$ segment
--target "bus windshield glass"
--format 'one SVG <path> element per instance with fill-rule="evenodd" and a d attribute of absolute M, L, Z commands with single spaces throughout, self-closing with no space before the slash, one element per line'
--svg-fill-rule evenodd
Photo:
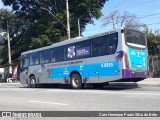
<path fill-rule="evenodd" d="M 125 29 L 125 36 L 127 45 L 140 48 L 145 48 L 146 46 L 146 38 L 144 33 L 142 32 L 131 29 Z"/>

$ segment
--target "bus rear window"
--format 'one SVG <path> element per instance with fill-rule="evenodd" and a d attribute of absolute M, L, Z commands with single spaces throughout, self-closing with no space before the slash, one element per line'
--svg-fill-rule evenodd
<path fill-rule="evenodd" d="M 141 32 L 131 29 L 125 29 L 125 34 L 126 42 L 128 45 L 135 46 L 136 48 L 136 44 L 138 47 L 138 45 L 141 46 L 146 46 L 146 41 L 145 34 Z"/>

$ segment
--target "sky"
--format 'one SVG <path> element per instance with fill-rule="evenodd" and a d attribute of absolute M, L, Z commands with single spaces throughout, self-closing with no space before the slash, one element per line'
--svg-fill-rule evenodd
<path fill-rule="evenodd" d="M 85 31 L 81 34 L 83 34 L 83 36 L 88 36 L 108 31 L 112 29 L 112 25 L 102 26 L 102 18 L 106 16 L 110 13 L 115 10 L 117 10 L 123 13 L 124 11 L 128 11 L 129 13 L 134 14 L 138 17 L 142 17 L 139 20 L 139 22 L 143 23 L 148 25 L 150 29 L 157 30 L 155 29 L 160 29 L 160 0 L 109 0 L 108 2 L 107 0 L 102 10 L 103 16 L 99 19 L 98 20 L 94 20 L 94 24 L 87 24 L 86 27 Z M 1 0 L 0 1 L 0 8 L 7 8 L 5 7 L 4 7 Z"/>
<path fill-rule="evenodd" d="M 160 29 L 160 0 L 110 0 L 108 1 L 107 1 L 102 9 L 103 16 L 98 20 L 94 20 L 94 26 L 93 24 L 89 24 L 86 26 L 86 30 L 83 33 L 84 36 L 88 36 L 93 35 L 97 33 L 100 33 L 108 31 L 112 29 L 112 25 L 111 24 L 104 27 L 103 25 L 102 27 L 102 18 L 103 18 L 113 11 L 116 10 L 117 10 L 122 13 L 125 11 L 127 11 L 132 14 L 134 14 L 138 17 L 141 17 L 141 19 L 139 19 L 139 22 L 146 24 L 150 27 L 148 28 L 155 30 Z"/>

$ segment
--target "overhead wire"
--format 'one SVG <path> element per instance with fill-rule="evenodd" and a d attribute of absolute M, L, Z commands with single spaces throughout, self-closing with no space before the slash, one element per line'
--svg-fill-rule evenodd
<path fill-rule="evenodd" d="M 111 8 L 111 10 L 115 9 L 121 5 L 126 2 L 127 5 L 128 3 L 128 6 L 124 8 L 132 7 L 141 5 L 155 1 L 156 0 L 149 0 L 145 1 L 147 0 L 143 1 L 138 2 L 140 1 L 136 1 L 132 0 L 132 4 L 130 5 L 129 6 L 130 2 L 131 1 L 125 0 L 123 0 L 120 2 L 115 6 Z M 140 19 L 144 18 L 149 17 L 160 15 L 160 13 L 152 13 L 154 14 L 150 14 L 137 17 Z M 92 32 L 97 31 L 95 32 L 100 31 L 98 30 L 104 28 L 105 27 L 98 27 L 84 31 L 87 32 Z M 155 22 L 157 23 L 152 23 L 144 24 L 149 26 L 152 25 L 160 24 L 160 22 Z M 111 29 L 107 29 L 105 30 L 110 30 Z M 160 18 L 160 17 L 158 17 L 156 18 Z M 123 7 L 122 9 L 124 9 Z M 104 30 L 106 29 L 102 29 Z"/>
<path fill-rule="evenodd" d="M 112 10 L 116 8 L 120 5 L 126 1 L 127 0 L 124 0 L 122 1 L 115 6 L 110 9 Z"/>
<path fill-rule="evenodd" d="M 102 27 L 101 27 L 99 27 L 92 29 L 84 31 L 87 32 L 99 31 L 96 29 L 101 29 L 102 31 L 102 28 L 104 29 L 103 30 L 111 30 L 107 28 L 108 29 Z M 157 23 L 148 23 L 144 25 L 149 25 L 160 24 L 160 22 L 155 22 Z"/>
<path fill-rule="evenodd" d="M 156 13 L 152 14 L 146 15 L 139 17 L 137 17 L 141 19 L 142 18 L 153 16 L 155 16 L 160 15 L 160 13 Z"/>
<path fill-rule="evenodd" d="M 149 1 L 145 1 L 141 2 L 143 1 L 137 2 L 134 3 L 133 1 L 131 5 L 127 6 L 121 8 L 121 10 L 128 8 L 131 8 L 135 6 L 140 6 L 150 2 L 153 2 L 155 0 L 147 0 Z"/>
<path fill-rule="evenodd" d="M 150 14 L 139 17 L 138 16 L 139 19 L 143 18 L 148 17 L 159 15 L 160 15 L 160 13 L 153 13 L 155 14 Z M 93 28 L 85 31 L 92 31 L 96 29 L 97 31 L 97 29 L 101 29 L 105 27 L 95 27 L 97 28 Z M 156 23 L 148 23 L 150 24 L 145 24 L 147 25 L 151 25 Z M 160 23 L 158 22 L 157 22 L 158 24 Z"/>

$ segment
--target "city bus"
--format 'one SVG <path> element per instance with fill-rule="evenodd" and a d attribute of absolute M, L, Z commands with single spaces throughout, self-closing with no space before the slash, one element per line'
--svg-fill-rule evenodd
<path fill-rule="evenodd" d="M 147 41 L 144 33 L 137 30 L 132 29 L 128 28 L 122 28 L 95 35 L 93 35 L 88 37 L 84 37 L 76 39 L 71 39 L 56 43 L 49 46 L 37 49 L 24 52 L 21 55 L 21 65 L 20 82 L 23 84 L 28 84 L 29 87 L 36 87 L 41 84 L 65 84 L 71 85 L 74 89 L 78 89 L 82 88 L 86 84 L 91 84 L 95 87 L 100 87 L 106 85 L 110 82 L 116 82 L 114 81 L 125 82 L 136 82 L 147 78 L 148 74 L 148 63 L 147 59 L 148 55 L 147 46 Z"/>

